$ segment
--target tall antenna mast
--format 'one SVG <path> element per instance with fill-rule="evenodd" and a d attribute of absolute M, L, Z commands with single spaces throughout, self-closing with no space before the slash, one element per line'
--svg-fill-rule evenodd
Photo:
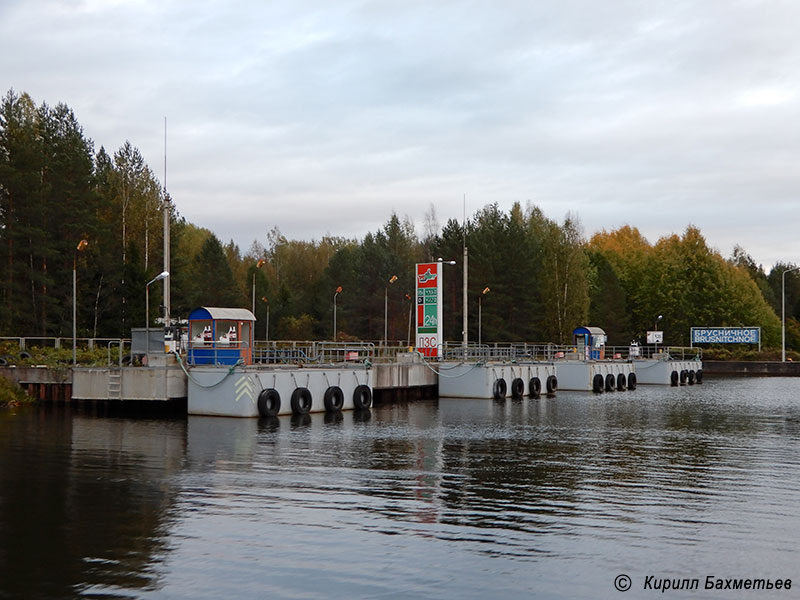
<path fill-rule="evenodd" d="M 170 231 L 171 205 L 167 191 L 167 119 L 165 115 L 164 120 L 164 177 L 163 186 L 164 204 L 163 208 L 164 222 L 163 226 L 164 230 L 163 235 L 164 242 L 163 257 L 163 271 L 169 273 L 170 271 Z M 163 290 L 164 312 L 164 324 L 167 328 L 171 326 L 171 308 L 170 287 L 171 277 L 168 276 L 163 279 L 164 291 Z"/>
<path fill-rule="evenodd" d="M 463 311 L 462 334 L 462 345 L 466 356 L 466 350 L 468 346 L 468 298 L 467 294 L 468 286 L 468 251 L 466 243 L 466 198 L 464 192 L 463 199 Z"/>

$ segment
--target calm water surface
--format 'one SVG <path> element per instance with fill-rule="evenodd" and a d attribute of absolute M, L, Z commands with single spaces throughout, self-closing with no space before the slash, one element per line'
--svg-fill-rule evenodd
<path fill-rule="evenodd" d="M 794 590 L 771 595 L 800 598 L 800 378 L 707 379 L 703 385 L 680 389 L 655 386 L 606 395 L 560 392 L 556 398 L 501 402 L 451 399 L 376 407 L 368 414 L 254 420 L 195 417 L 173 420 L 94 416 L 86 411 L 44 407 L 0 411 L 0 598 L 467 598 L 649 598 L 661 592 L 642 589 L 646 576 L 691 578 L 720 577 L 793 578 Z M 663 597 L 759 597 L 756 593 L 668 591 Z M 629 574 L 634 586 L 624 595 L 614 589 L 615 576 Z"/>

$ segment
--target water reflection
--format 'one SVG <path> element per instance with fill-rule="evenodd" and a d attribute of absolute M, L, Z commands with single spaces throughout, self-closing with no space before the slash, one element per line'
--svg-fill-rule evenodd
<path fill-rule="evenodd" d="M 650 573 L 661 568 L 694 576 L 716 572 L 793 576 L 795 540 L 800 532 L 800 411 L 795 380 L 709 380 L 702 386 L 679 389 L 641 386 L 634 392 L 601 395 L 561 392 L 554 398 L 494 401 L 449 399 L 378 406 L 369 411 L 258 419 L 191 417 L 176 422 L 99 418 L 64 411 L 35 410 L 0 415 L 0 568 L 20 576 L 0 582 L 0 597 L 93 595 L 182 598 L 255 596 L 268 597 L 529 597 L 568 598 L 609 590 L 608 572 Z"/>
<path fill-rule="evenodd" d="M 139 421 L 127 419 L 99 419 L 61 408 L 47 410 L 33 409 L 0 415 L 0 531 L 1 597 L 62 598 L 99 589 L 135 590 L 153 588 L 158 578 L 160 558 L 165 551 L 166 512 L 176 493 L 160 484 L 165 477 L 181 469 L 184 450 L 184 427 L 180 421 Z"/>

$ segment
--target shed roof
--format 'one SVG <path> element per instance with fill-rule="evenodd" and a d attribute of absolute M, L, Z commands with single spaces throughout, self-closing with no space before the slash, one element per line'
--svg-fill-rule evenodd
<path fill-rule="evenodd" d="M 588 326 L 582 326 L 577 328 L 573 332 L 573 334 L 586 334 L 588 333 L 593 336 L 600 335 L 606 335 L 604 330 L 598 327 Z"/>
<path fill-rule="evenodd" d="M 239 308 L 207 307 L 198 307 L 190 312 L 188 320 L 207 320 L 205 319 L 222 320 L 256 321 L 256 318 L 250 310 Z"/>

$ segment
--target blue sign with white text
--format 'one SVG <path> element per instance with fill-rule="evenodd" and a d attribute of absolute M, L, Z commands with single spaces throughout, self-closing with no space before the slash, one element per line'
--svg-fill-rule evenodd
<path fill-rule="evenodd" d="M 691 343 L 705 343 L 728 344 L 742 343 L 749 344 L 760 344 L 760 327 L 725 327 L 711 328 L 691 327 Z"/>

